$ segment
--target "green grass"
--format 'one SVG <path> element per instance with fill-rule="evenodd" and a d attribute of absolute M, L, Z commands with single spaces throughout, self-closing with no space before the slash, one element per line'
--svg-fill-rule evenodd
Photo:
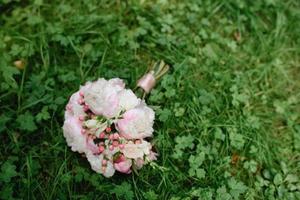
<path fill-rule="evenodd" d="M 174 0 L 146 1 L 95 0 L 69 1 L 26 0 L 22 1 L 0 0 L 0 166 L 0 199 L 170 199 L 174 200 L 181 199 L 300 199 L 300 7 L 300 0 L 267 0 L 241 1 L 230 0 L 208 1 L 196 0 L 178 1 Z M 171 70 L 158 84 L 146 101 L 156 109 L 155 131 L 153 140 L 159 156 L 156 167 L 146 166 L 136 174 L 125 175 L 117 174 L 109 179 L 102 177 L 91 170 L 86 159 L 68 149 L 62 131 L 64 109 L 69 97 L 84 82 L 102 77 L 108 78 L 119 77 L 124 79 L 130 88 L 134 87 L 137 79 L 144 73 L 152 61 L 164 60 L 171 66 Z M 22 60 L 27 64 L 24 70 L 14 67 L 16 60 Z"/>

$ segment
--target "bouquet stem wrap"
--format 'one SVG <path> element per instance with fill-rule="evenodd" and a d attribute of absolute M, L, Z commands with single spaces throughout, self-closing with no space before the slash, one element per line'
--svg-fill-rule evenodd
<path fill-rule="evenodd" d="M 154 63 L 151 67 L 150 71 L 143 76 L 143 77 L 138 80 L 137 85 L 138 87 L 142 88 L 145 92 L 147 94 L 151 92 L 155 85 L 157 80 L 163 76 L 169 69 L 169 65 L 165 64 L 165 62 L 164 61 L 160 61 L 155 63 Z"/>

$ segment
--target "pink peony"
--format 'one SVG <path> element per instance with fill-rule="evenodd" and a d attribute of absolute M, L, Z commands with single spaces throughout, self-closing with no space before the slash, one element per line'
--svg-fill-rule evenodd
<path fill-rule="evenodd" d="M 154 115 L 154 111 L 150 108 L 143 104 L 133 109 L 127 111 L 123 114 L 123 118 L 117 121 L 117 127 L 120 132 L 121 136 L 122 136 L 127 139 L 141 139 L 147 137 L 151 137 L 153 132 Z"/>
<path fill-rule="evenodd" d="M 103 159 L 103 155 L 102 154 L 98 155 L 95 155 L 91 153 L 87 153 L 86 155 L 88 160 L 90 163 L 92 169 L 98 173 L 102 174 L 106 177 L 111 177 L 115 172 L 115 170 L 111 161 L 107 161 L 107 163 L 105 167 L 103 167 L 102 163 Z"/>
<path fill-rule="evenodd" d="M 98 173 L 103 173 L 102 170 L 102 163 L 103 157 L 102 153 L 101 155 L 95 155 L 91 153 L 87 153 L 86 156 L 87 158 L 90 163 L 92 169 Z"/>
<path fill-rule="evenodd" d="M 86 104 L 87 104 L 94 114 L 99 115 L 103 115 L 104 117 L 111 118 L 118 114 L 118 104 L 119 106 L 118 92 L 122 90 L 122 88 L 120 85 L 119 81 L 113 81 L 109 82 L 104 79 L 98 79 L 98 80 L 94 82 L 90 85 L 88 90 L 84 90 L 84 99 Z"/>
<path fill-rule="evenodd" d="M 70 146 L 72 150 L 73 151 L 77 151 L 80 153 L 86 152 L 86 141 L 85 137 L 82 136 L 81 129 L 81 122 L 75 117 L 68 117 L 65 121 L 63 127 L 63 133 L 69 147 Z"/>
<path fill-rule="evenodd" d="M 84 111 L 83 106 L 81 106 L 78 102 L 80 98 L 79 92 L 77 92 L 73 94 L 70 98 L 69 102 L 67 106 L 67 109 L 65 113 L 65 117 L 66 119 L 72 116 L 77 117 L 81 116 L 85 116 L 87 114 Z"/>

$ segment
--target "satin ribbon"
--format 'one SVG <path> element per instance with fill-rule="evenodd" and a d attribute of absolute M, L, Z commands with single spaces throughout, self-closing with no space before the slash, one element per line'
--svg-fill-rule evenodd
<path fill-rule="evenodd" d="M 138 81 L 137 86 L 142 88 L 146 93 L 148 93 L 152 90 L 155 85 L 156 81 L 154 74 L 154 71 L 150 71 L 150 72 L 146 74 L 141 78 Z"/>

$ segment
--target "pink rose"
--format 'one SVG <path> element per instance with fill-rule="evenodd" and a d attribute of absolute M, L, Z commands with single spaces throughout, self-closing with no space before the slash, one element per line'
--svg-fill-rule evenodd
<path fill-rule="evenodd" d="M 117 121 L 117 127 L 120 132 L 121 136 L 122 136 L 127 139 L 141 139 L 147 137 L 151 137 L 153 132 L 154 115 L 154 111 L 150 108 L 144 105 L 141 105 L 133 109 L 127 111 L 123 114 L 123 118 Z"/>

